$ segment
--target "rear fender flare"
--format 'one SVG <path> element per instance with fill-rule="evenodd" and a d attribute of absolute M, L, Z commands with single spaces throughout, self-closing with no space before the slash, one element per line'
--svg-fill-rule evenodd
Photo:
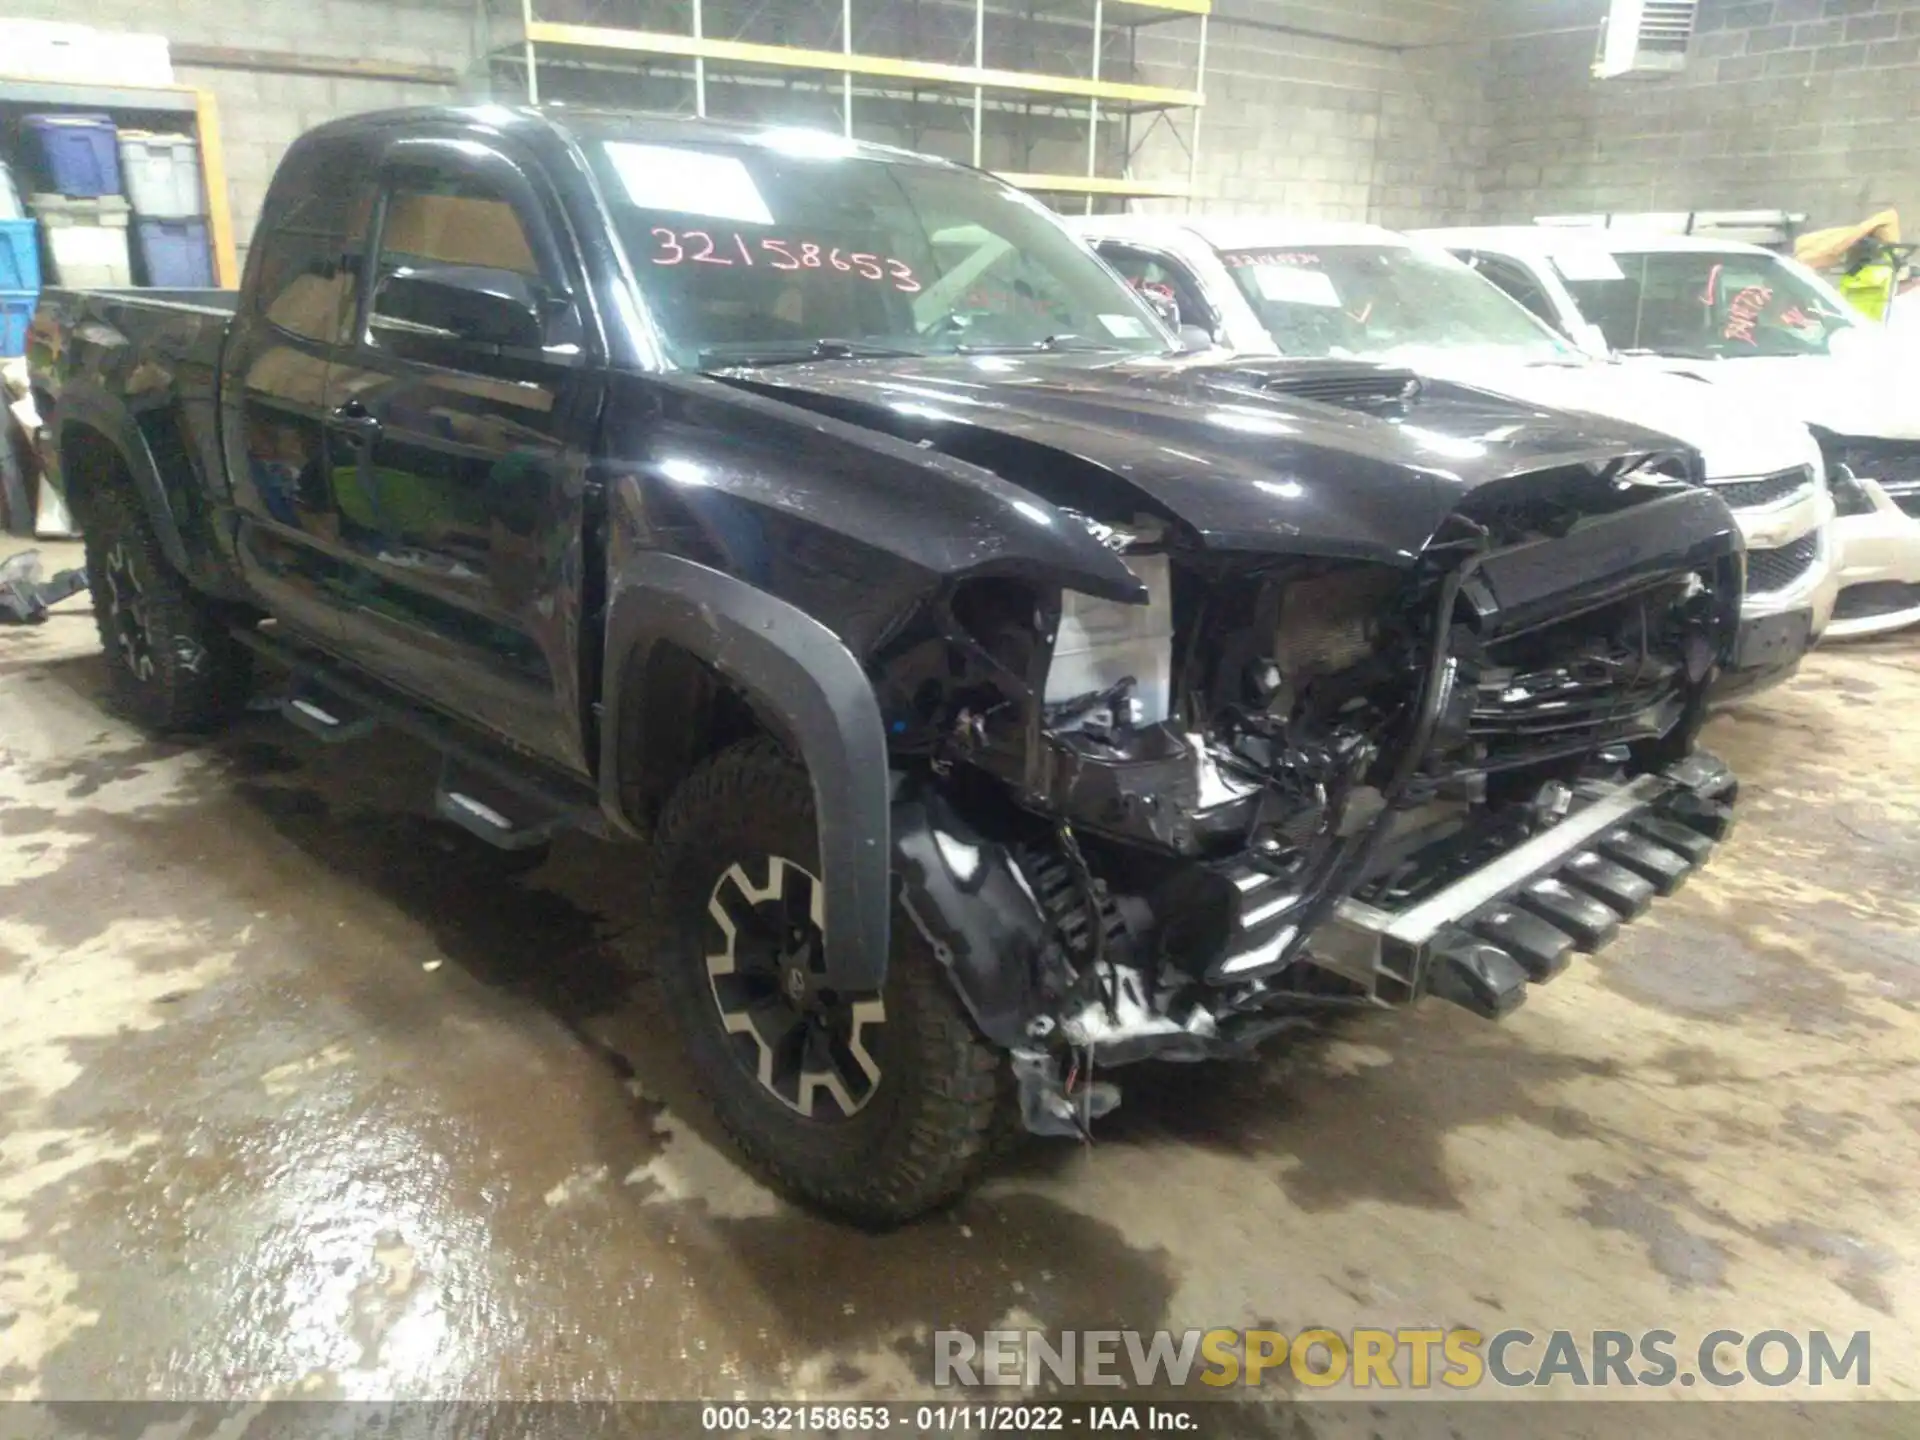
<path fill-rule="evenodd" d="M 69 383 L 61 390 L 52 419 L 58 470 L 69 502 L 84 525 L 84 486 L 78 486 L 65 452 L 68 430 L 81 427 L 98 433 L 115 451 L 130 477 L 165 558 L 182 575 L 191 571 L 187 550 L 152 451 L 122 403 L 103 393 Z"/>
<path fill-rule="evenodd" d="M 780 725 L 808 771 L 814 795 L 829 972 L 837 988 L 876 991 L 885 979 L 889 940 L 890 781 L 884 727 L 870 681 L 854 656 L 830 629 L 789 603 L 717 570 L 663 552 L 642 552 L 624 560 L 612 578 L 607 609 L 605 683 L 600 728 L 600 791 L 602 808 L 612 823 L 629 833 L 636 827 L 621 805 L 622 706 L 644 698 L 622 693 L 629 678 L 647 674 L 646 659 L 655 643 L 670 641 L 708 664 Z"/>

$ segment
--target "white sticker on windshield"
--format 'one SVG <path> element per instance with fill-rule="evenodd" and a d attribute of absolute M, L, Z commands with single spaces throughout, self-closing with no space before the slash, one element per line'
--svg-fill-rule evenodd
<path fill-rule="evenodd" d="M 1552 257 L 1554 265 L 1565 279 L 1578 282 L 1615 280 L 1624 278 L 1624 272 L 1612 254 L 1603 250 L 1591 249 L 1557 253 Z"/>
<path fill-rule="evenodd" d="M 707 151 L 610 140 L 604 147 L 632 203 L 639 208 L 732 220 L 750 224 L 771 225 L 774 219 L 744 163 L 738 157 Z"/>
<path fill-rule="evenodd" d="M 1295 267 L 1262 264 L 1255 267 L 1254 280 L 1261 296 L 1267 301 L 1334 308 L 1340 305 L 1340 299 L 1332 278 L 1326 272 Z"/>
<path fill-rule="evenodd" d="M 1147 339 L 1151 333 L 1147 323 L 1139 317 L 1130 315 L 1102 313 L 1097 317 L 1112 337 L 1124 339 Z"/>

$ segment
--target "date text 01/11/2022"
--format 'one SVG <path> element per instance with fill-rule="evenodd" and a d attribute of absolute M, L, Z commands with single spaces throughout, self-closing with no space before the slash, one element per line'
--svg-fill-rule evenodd
<path fill-rule="evenodd" d="M 770 267 L 777 270 L 830 269 L 876 282 L 888 281 L 902 293 L 916 293 L 922 288 L 905 261 L 868 252 L 843 253 L 839 247 L 824 247 L 812 242 L 795 242 L 769 237 L 760 239 L 757 247 Z M 711 232 L 700 230 L 675 231 L 666 227 L 652 227 L 651 234 L 660 243 L 661 251 L 652 257 L 653 265 L 671 266 L 689 262 L 728 266 L 737 263 L 728 252 L 727 240 L 745 266 L 755 266 L 754 246 L 737 230 L 716 240 Z"/>

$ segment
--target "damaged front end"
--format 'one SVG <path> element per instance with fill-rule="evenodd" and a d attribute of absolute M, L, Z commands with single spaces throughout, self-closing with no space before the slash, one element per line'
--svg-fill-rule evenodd
<path fill-rule="evenodd" d="M 1736 632 L 1742 579 L 1737 535 L 1720 501 L 1651 467 L 1620 462 L 1524 475 L 1471 490 L 1410 566 L 1211 550 L 1164 516 L 1080 516 L 1145 585 L 1147 603 L 1128 605 L 1001 578 L 972 578 L 939 594 L 872 659 L 895 765 L 893 867 L 904 912 L 948 969 L 981 1031 L 1013 1053 L 1029 1129 L 1075 1135 L 1120 1098 L 1095 1072 L 1133 1060 L 1234 1057 L 1333 1008 L 1405 1004 L 1432 993 L 1494 1018 L 1681 882 L 1730 826 L 1734 777 L 1694 747 L 1709 688 Z"/>

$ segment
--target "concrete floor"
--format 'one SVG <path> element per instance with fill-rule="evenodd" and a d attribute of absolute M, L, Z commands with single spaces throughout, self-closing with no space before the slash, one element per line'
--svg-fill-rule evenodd
<path fill-rule="evenodd" d="M 641 857 L 582 841 L 519 881 L 421 818 L 431 771 L 395 738 L 325 752 L 267 714 L 202 748 L 148 741 L 108 712 L 90 617 L 71 601 L 43 628 L 0 635 L 0 1398 L 882 1396 L 923 1393 L 930 1325 L 1099 1327 L 1471 1324 L 1482 1328 L 1871 1329 L 1875 1396 L 1920 1399 L 1920 898 L 1920 636 L 1821 653 L 1792 685 L 1715 722 L 1709 740 L 1745 780 L 1744 826 L 1704 875 L 1595 960 L 1583 960 L 1499 1027 L 1440 1004 L 1367 1021 L 1254 1066 L 1139 1072 L 1096 1149 L 1036 1146 L 956 1211 L 880 1239 L 833 1227 L 781 1204 L 736 1168 L 687 1094 L 675 1047 L 647 1000 L 623 1005 L 617 974 Z"/>

